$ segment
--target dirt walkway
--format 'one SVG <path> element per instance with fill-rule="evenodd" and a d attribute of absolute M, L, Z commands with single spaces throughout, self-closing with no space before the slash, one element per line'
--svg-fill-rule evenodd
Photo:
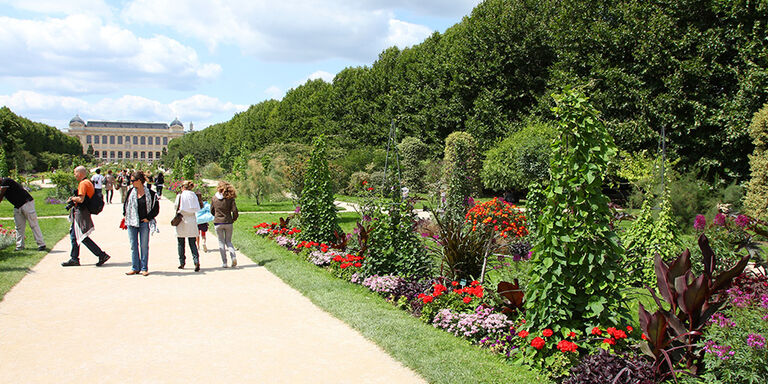
<path fill-rule="evenodd" d="M 121 215 L 121 205 L 107 205 L 103 213 L 96 217 L 96 231 L 92 238 L 113 257 L 104 267 L 95 267 L 96 258 L 84 246 L 81 252 L 81 266 L 65 268 L 59 265 L 69 257 L 69 238 L 64 238 L 0 303 L 0 383 L 112 383 L 123 382 L 156 383 L 413 383 L 424 381 L 343 323 L 324 312 L 262 267 L 241 254 L 237 269 L 222 269 L 215 236 L 209 239 L 209 252 L 201 255 L 202 272 L 196 273 L 191 269 L 178 270 L 175 232 L 169 224 L 173 212 L 171 201 L 162 200 L 159 220 L 161 232 L 150 239 L 149 277 L 123 275 L 130 269 L 130 253 L 126 232 L 117 228 Z"/>

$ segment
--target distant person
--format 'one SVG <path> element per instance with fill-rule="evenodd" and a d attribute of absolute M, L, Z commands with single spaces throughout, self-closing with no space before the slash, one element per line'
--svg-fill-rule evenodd
<path fill-rule="evenodd" d="M 222 267 L 227 268 L 227 251 L 229 251 L 231 258 L 231 265 L 234 269 L 237 265 L 236 255 L 234 245 L 232 244 L 233 224 L 238 218 L 238 212 L 235 201 L 236 196 L 236 192 L 233 186 L 229 183 L 220 180 L 217 187 L 217 191 L 211 202 L 211 213 L 214 217 L 214 224 L 219 242 L 219 249 L 222 261 Z"/>
<path fill-rule="evenodd" d="M 86 198 L 93 198 L 96 194 L 94 186 L 91 181 L 87 179 L 87 171 L 84 166 L 79 166 L 74 169 L 74 174 L 79 184 L 76 193 L 78 195 L 68 198 L 67 203 L 71 202 L 75 205 L 70 209 L 69 217 L 72 224 L 70 229 L 71 249 L 70 259 L 62 264 L 64 267 L 80 265 L 79 256 L 80 244 L 84 244 L 98 259 L 96 266 L 101 266 L 111 257 L 105 252 L 89 237 L 95 228 L 91 217 L 91 213 L 85 203 Z"/>
<path fill-rule="evenodd" d="M 162 197 L 162 192 L 164 185 L 164 176 L 162 172 L 158 172 L 155 182 L 156 187 L 158 196 Z"/>
<path fill-rule="evenodd" d="M 91 181 L 95 190 L 95 192 L 103 196 L 103 190 L 105 182 L 105 177 L 101 174 L 101 170 L 97 168 L 95 171 L 96 174 L 91 177 Z"/>
<path fill-rule="evenodd" d="M 113 174 L 112 170 L 108 170 L 107 174 L 105 177 L 105 187 L 106 191 L 105 200 L 107 204 L 112 204 L 112 198 L 114 193 L 114 189 L 116 189 L 116 180 Z"/>
<path fill-rule="evenodd" d="M 120 186 L 121 199 L 121 203 L 125 203 L 127 189 L 130 184 L 130 174 L 129 174 L 127 169 L 123 169 L 125 170 L 122 170 L 120 175 L 117 180 Z"/>
<path fill-rule="evenodd" d="M 46 250 L 46 246 L 37 218 L 34 201 L 33 197 L 19 184 L 13 179 L 3 176 L 0 180 L 0 203 L 5 197 L 14 207 L 14 219 L 16 234 L 16 251 L 24 250 L 25 243 L 25 224 L 28 222 L 38 246 L 38 251 L 42 251 Z"/>
<path fill-rule="evenodd" d="M 126 201 L 123 206 L 123 214 L 128 232 L 131 249 L 132 259 L 132 269 L 125 275 L 133 275 L 140 274 L 144 276 L 149 276 L 148 263 L 149 241 L 150 234 L 156 231 L 156 225 L 155 218 L 159 212 L 159 206 L 155 192 L 149 189 L 144 187 L 145 176 L 143 172 L 137 171 L 132 174 L 130 180 L 133 186 L 127 192 L 127 196 Z"/>
<path fill-rule="evenodd" d="M 189 244 L 195 266 L 195 272 L 200 270 L 199 254 L 196 244 L 196 238 L 198 234 L 198 229 L 196 219 L 196 214 L 201 208 L 198 198 L 193 191 L 194 185 L 192 182 L 187 180 L 181 184 L 182 192 L 176 196 L 175 204 L 176 212 L 181 213 L 182 217 L 182 221 L 176 226 L 178 245 L 178 253 L 180 264 L 178 268 L 183 270 L 186 261 L 185 252 L 185 238 Z"/>
<path fill-rule="evenodd" d="M 151 190 L 152 189 L 153 179 L 151 173 L 147 173 L 145 177 L 146 177 L 146 187 Z"/>

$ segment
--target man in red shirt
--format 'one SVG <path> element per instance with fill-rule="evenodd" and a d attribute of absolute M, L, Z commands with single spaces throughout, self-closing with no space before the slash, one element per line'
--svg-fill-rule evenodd
<path fill-rule="evenodd" d="M 90 212 L 84 203 L 87 198 L 91 198 L 95 193 L 94 185 L 87 178 L 87 171 L 83 166 L 79 166 L 74 170 L 74 174 L 79 183 L 77 192 L 77 196 L 71 197 L 67 200 L 72 202 L 76 205 L 70 210 L 70 220 L 72 223 L 70 234 L 72 248 L 70 258 L 71 259 L 61 264 L 64 266 L 80 266 L 79 250 L 81 242 L 99 259 L 95 266 L 101 266 L 111 257 L 106 253 L 88 236 L 94 231 L 94 227 Z"/>

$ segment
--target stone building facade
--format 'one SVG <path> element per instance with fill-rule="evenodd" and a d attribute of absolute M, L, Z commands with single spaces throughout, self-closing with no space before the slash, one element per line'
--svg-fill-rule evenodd
<path fill-rule="evenodd" d="M 79 138 L 82 145 L 84 154 L 91 145 L 94 150 L 94 157 L 103 161 L 139 161 L 152 162 L 160 159 L 167 148 L 168 142 L 173 139 L 184 135 L 184 126 L 177 118 L 169 124 L 161 123 L 131 122 L 115 121 L 90 121 L 86 122 L 78 116 L 70 119 L 68 135 Z"/>

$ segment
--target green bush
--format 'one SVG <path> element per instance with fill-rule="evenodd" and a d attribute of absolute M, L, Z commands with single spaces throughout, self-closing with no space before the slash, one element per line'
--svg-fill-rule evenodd
<path fill-rule="evenodd" d="M 422 166 L 422 162 L 425 158 L 428 152 L 428 147 L 419 139 L 415 137 L 406 137 L 398 146 L 400 158 L 400 163 L 402 182 L 403 186 L 407 187 L 411 191 L 416 192 L 420 192 L 424 190 L 425 184 L 426 169 Z"/>
<path fill-rule="evenodd" d="M 550 326 L 554 329 L 583 327 L 584 324 L 618 324 L 621 311 L 620 263 L 623 252 L 617 236 L 610 227 L 612 214 L 608 205 L 609 200 L 602 192 L 604 174 L 609 162 L 616 154 L 616 146 L 599 117 L 598 112 L 580 92 L 565 88 L 563 93 L 553 96 L 557 104 L 553 110 L 559 121 L 560 136 L 554 143 L 551 164 L 551 181 L 546 190 L 546 205 L 538 222 L 539 230 L 531 261 L 533 267 L 529 290 L 526 294 L 527 320 L 540 327 Z"/>
<path fill-rule="evenodd" d="M 486 188 L 498 191 L 520 190 L 525 189 L 533 182 L 543 180 L 549 177 L 549 165 L 552 141 L 556 135 L 556 131 L 552 125 L 541 122 L 534 122 L 527 125 L 519 131 L 514 133 L 486 152 L 486 156 L 481 174 L 483 183 Z"/>
<path fill-rule="evenodd" d="M 51 183 L 55 185 L 49 194 L 50 196 L 60 200 L 64 200 L 73 195 L 73 191 L 77 188 L 78 183 L 72 172 L 65 170 L 58 170 L 60 171 L 53 172 L 50 177 Z"/>
<path fill-rule="evenodd" d="M 270 196 L 280 194 L 281 190 L 281 183 L 275 173 L 266 171 L 262 163 L 256 159 L 251 159 L 245 172 L 245 177 L 234 182 L 235 185 L 240 194 L 256 199 L 254 200 L 258 206 L 262 201 Z"/>
<path fill-rule="evenodd" d="M 768 220 L 768 102 L 754 115 L 749 128 L 751 137 L 755 146 L 753 153 L 749 156 L 749 160 L 751 172 L 751 178 L 747 187 L 747 195 L 744 202 L 744 206 L 747 213 L 751 216 L 764 220 Z"/>
<path fill-rule="evenodd" d="M 691 230 L 695 216 L 702 212 L 706 212 L 710 206 L 711 200 L 709 189 L 703 182 L 697 179 L 690 172 L 669 183 L 669 202 L 672 209 L 673 216 L 677 224 L 683 231 L 688 232 Z"/>
<path fill-rule="evenodd" d="M 446 187 L 445 213 L 450 219 L 459 221 L 463 220 L 467 207 L 467 198 L 477 195 L 480 190 L 480 162 L 477 150 L 478 146 L 475 140 L 469 133 L 458 131 L 452 133 L 446 138 L 443 167 L 443 181 Z"/>
<path fill-rule="evenodd" d="M 181 175 L 183 180 L 195 180 L 195 172 L 197 165 L 194 157 L 190 154 L 184 156 L 181 162 Z"/>
<path fill-rule="evenodd" d="M 349 182 L 345 191 L 346 194 L 354 196 L 360 196 L 365 194 L 366 188 L 375 186 L 371 182 L 371 175 L 368 173 L 363 171 L 359 171 L 354 173 L 350 176 Z"/>
<path fill-rule="evenodd" d="M 225 174 L 224 169 L 214 162 L 211 162 L 203 167 L 201 171 L 202 177 L 210 179 L 219 179 L 223 178 L 224 174 Z"/>
<path fill-rule="evenodd" d="M 314 148 L 306 168 L 305 179 L 299 202 L 300 208 L 301 230 L 300 239 L 319 242 L 332 243 L 336 240 L 336 233 L 341 234 L 342 232 L 337 222 L 337 216 L 335 207 L 331 175 L 326 157 L 326 148 L 324 138 L 320 136 L 313 141 Z"/>
<path fill-rule="evenodd" d="M 0 145 L 0 177 L 8 177 L 10 173 L 9 174 L 9 170 L 6 159 L 5 151 L 2 145 Z"/>

